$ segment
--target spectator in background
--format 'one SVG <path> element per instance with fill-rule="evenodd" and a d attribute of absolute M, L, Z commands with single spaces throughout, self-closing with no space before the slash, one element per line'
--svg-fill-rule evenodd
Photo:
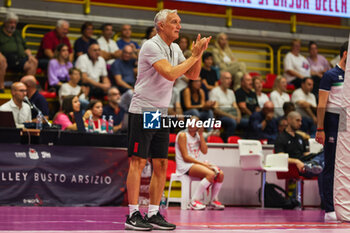
<path fill-rule="evenodd" d="M 106 23 L 108 24 L 103 24 L 101 28 L 102 32 L 102 36 L 97 40 L 101 50 L 101 55 L 105 60 L 108 65 L 110 65 L 117 59 L 121 57 L 121 51 L 116 43 L 113 39 L 114 31 L 113 33 L 113 28 L 112 24 Z"/>
<path fill-rule="evenodd" d="M 279 118 L 278 125 L 278 134 L 282 133 L 287 127 L 288 126 L 288 122 L 286 118 L 282 117 L 283 118 Z"/>
<path fill-rule="evenodd" d="M 113 132 L 116 132 L 121 130 L 122 129 L 124 116 L 127 112 L 122 108 L 120 107 L 121 95 L 119 90 L 115 87 L 111 87 L 107 92 L 108 104 L 103 107 L 103 114 L 104 116 L 105 114 L 107 121 L 111 115 L 113 118 L 114 123 L 113 128 Z"/>
<path fill-rule="evenodd" d="M 140 48 L 140 47 L 136 41 L 134 41 L 131 39 L 132 31 L 131 25 L 125 24 L 122 26 L 121 33 L 121 37 L 117 42 L 119 49 L 123 49 L 124 47 L 124 46 L 128 45 L 132 46 L 133 50 L 133 58 L 136 59 L 137 59 Z"/>
<path fill-rule="evenodd" d="M 271 92 L 270 97 L 271 100 L 274 105 L 275 109 L 274 111 L 275 115 L 275 117 L 281 117 L 284 115 L 283 108 L 283 104 L 290 101 L 290 97 L 288 93 L 286 93 L 287 89 L 287 81 L 285 77 L 281 76 L 277 76 L 277 78 L 275 79 L 273 91 Z"/>
<path fill-rule="evenodd" d="M 287 82 L 293 84 L 296 88 L 300 88 L 302 79 L 306 77 L 311 77 L 310 66 L 309 62 L 308 61 L 304 56 L 300 54 L 301 45 L 301 41 L 295 38 L 292 42 L 292 47 L 291 52 L 287 53 L 284 59 L 284 70 L 285 74 L 283 75 L 287 78 Z"/>
<path fill-rule="evenodd" d="M 217 86 L 218 86 L 218 77 L 217 72 L 213 67 L 213 57 L 212 53 L 208 52 L 205 52 L 202 57 L 203 65 L 201 69 L 200 76 L 202 78 L 202 82 L 205 86 L 208 91 L 210 91 Z"/>
<path fill-rule="evenodd" d="M 132 46 L 128 45 L 126 45 L 123 49 L 121 59 L 118 59 L 112 64 L 111 69 L 111 73 L 113 77 L 112 83 L 116 82 L 115 83 L 119 88 L 122 94 L 128 90 L 133 90 L 136 79 L 136 75 L 137 71 L 136 62 L 133 58 L 132 60 L 132 55 L 133 51 Z"/>
<path fill-rule="evenodd" d="M 99 100 L 94 99 L 92 100 L 91 100 L 88 106 L 88 110 L 85 113 L 83 117 L 84 120 L 85 118 L 85 123 L 88 124 L 88 122 L 91 115 L 94 124 L 93 125 L 93 130 L 96 131 L 101 131 L 101 127 L 103 110 L 103 105 L 101 101 Z"/>
<path fill-rule="evenodd" d="M 90 22 L 85 22 L 81 27 L 81 32 L 82 36 L 76 40 L 75 39 L 74 48 L 74 55 L 75 61 L 80 55 L 85 54 L 86 54 L 90 45 L 94 43 L 97 43 L 96 39 L 92 38 L 94 28 L 92 23 Z"/>
<path fill-rule="evenodd" d="M 310 78 L 304 78 L 301 84 L 301 88 L 296 89 L 293 93 L 292 96 L 292 101 L 296 106 L 296 110 L 300 113 L 303 118 L 303 121 L 302 130 L 310 134 L 311 137 L 314 137 L 316 132 L 316 125 L 317 121 L 316 114 L 316 110 L 317 106 L 316 99 L 312 92 L 311 92 L 313 88 L 313 80 Z"/>
<path fill-rule="evenodd" d="M 79 84 L 79 83 L 81 79 L 81 72 L 79 69 L 75 68 L 71 68 L 70 70 L 69 68 L 69 81 L 66 83 L 62 84 L 61 88 L 59 90 L 59 101 L 62 105 L 62 100 L 67 96 L 71 95 L 78 96 L 81 103 L 81 108 L 85 110 L 89 102 L 84 96 L 79 95 L 83 93 L 85 87 L 82 88 Z"/>
<path fill-rule="evenodd" d="M 57 92 L 63 83 L 65 83 L 69 81 L 69 69 L 73 67 L 72 63 L 69 60 L 69 49 L 67 45 L 65 44 L 61 44 L 56 47 L 54 58 L 50 60 L 49 64 L 48 65 L 48 81 L 50 86 L 55 88 Z"/>
<path fill-rule="evenodd" d="M 49 110 L 48 103 L 44 96 L 41 95 L 37 89 L 37 82 L 36 78 L 32 75 L 29 75 L 22 77 L 20 81 L 26 85 L 27 89 L 27 95 L 29 99 L 29 101 L 37 107 L 48 120 L 49 114 Z M 38 113 L 36 109 L 33 108 L 31 111 L 32 118 L 35 119 Z"/>
<path fill-rule="evenodd" d="M 310 65 L 311 73 L 312 78 L 314 82 L 312 93 L 315 95 L 316 99 L 318 99 L 318 93 L 320 81 L 324 73 L 330 69 L 330 67 L 329 63 L 325 57 L 319 54 L 318 53 L 318 47 L 316 43 L 317 42 L 311 41 L 309 43 L 309 56 L 307 59 Z"/>
<path fill-rule="evenodd" d="M 185 36 L 186 35 L 181 35 L 177 41 L 176 42 L 179 46 L 181 50 L 183 53 L 184 55 L 186 51 L 190 51 L 190 41 L 189 37 Z"/>
<path fill-rule="evenodd" d="M 184 115 L 188 115 L 197 116 L 200 120 L 204 121 L 210 118 L 214 118 L 213 112 L 213 108 L 215 104 L 215 102 L 210 100 L 208 101 L 205 100 L 205 95 L 204 91 L 201 87 L 201 81 L 202 80 L 199 79 L 195 80 L 189 80 L 189 82 L 188 87 L 184 89 L 181 93 L 181 105 L 184 112 Z M 212 129 L 210 128 L 207 130 L 209 131 Z"/>
<path fill-rule="evenodd" d="M 175 144 L 176 158 L 176 173 L 181 174 L 186 174 L 192 177 L 197 177 L 201 180 L 188 205 L 188 208 L 194 210 L 202 210 L 207 207 L 200 200 L 204 192 L 212 185 L 211 190 L 211 197 L 210 202 L 207 208 L 215 210 L 223 210 L 224 206 L 218 200 L 218 194 L 223 184 L 224 174 L 218 167 L 207 162 L 201 162 L 199 159 L 200 154 L 206 154 L 208 149 L 203 133 L 204 127 L 197 128 L 195 123 L 194 127 L 190 126 L 185 130 L 179 132 L 176 138 Z M 192 118 L 191 120 L 198 120 L 197 116 Z"/>
<path fill-rule="evenodd" d="M 73 53 L 71 45 L 69 40 L 67 36 L 69 29 L 69 22 L 65 20 L 59 20 L 58 19 L 57 24 L 55 29 L 45 34 L 40 44 L 37 55 L 37 59 L 39 60 L 39 67 L 46 70 L 47 67 L 50 59 L 54 58 L 54 52 L 57 46 L 62 43 L 67 45 L 68 46 L 69 54 L 69 61 L 73 62 Z"/>
<path fill-rule="evenodd" d="M 231 73 L 233 80 L 233 90 L 234 90 L 238 89 L 240 85 L 240 81 L 246 71 L 246 67 L 245 63 L 241 62 L 238 62 L 236 58 L 234 56 L 229 46 L 228 39 L 227 35 L 224 33 L 219 33 L 217 36 L 215 43 L 215 47 L 213 50 L 214 59 L 214 63 L 220 68 L 220 71 L 227 71 Z"/>
<path fill-rule="evenodd" d="M 260 111 L 256 94 L 253 91 L 252 81 L 252 77 L 247 73 L 242 77 L 241 82 L 241 88 L 237 89 L 235 93 L 236 101 L 241 112 L 242 117 L 241 120 L 241 125 L 243 128 L 247 128 L 249 123 L 249 118 L 254 112 L 259 111 Z"/>
<path fill-rule="evenodd" d="M 141 46 L 139 47 L 143 47 L 142 46 L 147 40 L 151 38 L 157 34 L 156 28 L 153 26 L 149 27 L 146 30 L 145 36 L 143 40 L 141 42 Z"/>
<path fill-rule="evenodd" d="M 249 135 L 250 133 L 250 138 L 259 139 L 267 139 L 269 144 L 273 144 L 275 142 L 278 132 L 278 122 L 276 118 L 274 118 L 274 106 L 272 102 L 268 101 L 264 103 L 262 110 L 258 112 L 254 112 L 250 117 L 249 122 L 250 128 Z"/>
<path fill-rule="evenodd" d="M 27 93 L 27 89 L 25 85 L 21 82 L 16 82 L 11 85 L 11 93 L 12 97 L 11 100 L 0 106 L 0 111 L 8 111 L 12 112 L 15 123 L 17 128 L 22 128 L 24 127 L 23 123 L 32 121 L 31 110 L 29 105 L 23 101 Z"/>
<path fill-rule="evenodd" d="M 288 125 L 284 131 L 277 137 L 274 147 L 275 153 L 288 153 L 289 157 L 288 162 L 296 165 L 300 173 L 304 176 L 312 176 L 317 175 L 321 173 L 324 166 L 324 157 L 323 153 L 313 157 L 309 155 L 311 153 L 306 151 L 306 143 L 304 139 L 296 132 L 300 127 L 302 123 L 301 116 L 298 112 L 292 110 L 287 117 Z M 321 188 L 320 181 L 319 182 L 319 188 Z M 322 193 L 321 189 L 319 193 Z"/>
<path fill-rule="evenodd" d="M 56 124 L 61 125 L 61 129 L 64 130 L 77 130 L 77 126 L 75 122 L 75 118 L 74 113 L 80 111 L 80 102 L 78 96 L 73 95 L 69 95 L 64 97 L 61 108 L 61 111 L 60 111 L 55 115 L 53 119 L 53 123 Z M 85 121 L 84 117 L 83 120 Z"/>
<path fill-rule="evenodd" d="M 224 130 L 222 137 L 226 143 L 228 138 L 228 137 L 233 136 L 237 125 L 240 123 L 241 118 L 241 114 L 239 109 L 236 103 L 236 99 L 233 91 L 230 87 L 232 82 L 232 77 L 230 73 L 223 71 L 220 77 L 220 86 L 213 88 L 209 94 L 210 100 L 215 102 L 214 108 L 214 112 L 216 116 L 222 123 Z"/>
<path fill-rule="evenodd" d="M 88 53 L 83 55 L 79 56 L 76 62 L 76 68 L 80 69 L 82 73 L 82 82 L 88 85 L 90 89 L 89 95 L 98 98 L 102 98 L 110 87 L 110 82 L 107 75 L 107 70 L 105 61 L 100 55 L 100 48 L 98 44 L 91 44 L 88 50 Z"/>
<path fill-rule="evenodd" d="M 28 75 L 34 75 L 37 69 L 38 63 L 37 59 L 32 55 L 31 50 L 27 48 L 26 43 L 21 34 L 16 28 L 18 21 L 18 16 L 11 12 L 7 13 L 4 21 L 4 25 L 0 29 L 0 93 L 4 93 L 4 79 L 7 69 L 18 72 L 24 72 Z"/>
<path fill-rule="evenodd" d="M 269 97 L 264 93 L 262 91 L 263 84 L 262 86 L 262 81 L 261 77 L 257 76 L 256 75 L 253 79 L 253 87 L 255 92 L 257 96 L 259 106 L 261 109 L 268 100 L 269 102 Z"/>

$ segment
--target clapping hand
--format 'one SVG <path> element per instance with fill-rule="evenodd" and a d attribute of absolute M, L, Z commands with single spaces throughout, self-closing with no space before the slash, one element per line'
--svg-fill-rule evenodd
<path fill-rule="evenodd" d="M 196 57 L 196 58 L 200 59 L 200 58 L 205 50 L 206 50 L 210 41 L 212 37 L 203 37 L 202 39 L 200 34 L 198 34 L 196 41 L 193 41 L 192 50 L 192 56 Z"/>

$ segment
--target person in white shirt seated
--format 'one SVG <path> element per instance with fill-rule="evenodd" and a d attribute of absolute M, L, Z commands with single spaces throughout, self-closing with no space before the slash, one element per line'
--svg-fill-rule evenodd
<path fill-rule="evenodd" d="M 282 117 L 284 114 L 283 108 L 283 104 L 290 101 L 290 97 L 288 93 L 286 92 L 287 90 L 287 81 L 285 77 L 279 75 L 275 80 L 274 85 L 274 90 L 271 92 L 270 97 L 271 100 L 275 107 L 274 113 L 275 115 L 275 117 Z"/>
<path fill-rule="evenodd" d="M 12 96 L 11 100 L 0 106 L 0 111 L 7 111 L 12 112 L 17 129 L 18 128 L 22 128 L 24 127 L 23 123 L 32 121 L 31 109 L 29 105 L 23 101 L 26 96 L 27 92 L 27 88 L 24 83 L 20 82 L 16 82 L 11 85 L 11 92 Z"/>
<path fill-rule="evenodd" d="M 300 113 L 303 119 L 303 123 L 301 128 L 303 132 L 307 132 L 312 137 L 314 137 L 316 132 L 316 125 L 317 121 L 316 114 L 317 105 L 315 96 L 314 95 L 311 91 L 313 90 L 313 82 L 312 78 L 308 77 L 302 80 L 301 86 L 302 87 L 297 89 L 293 92 L 291 100 L 296 106 L 296 111 Z"/>
<path fill-rule="evenodd" d="M 216 118 L 220 120 L 225 131 L 221 135 L 226 143 L 229 137 L 234 135 L 236 127 L 240 123 L 241 117 L 241 113 L 237 105 L 235 96 L 234 92 L 230 87 L 232 83 L 232 75 L 226 71 L 222 71 L 220 74 L 220 86 L 215 87 L 210 91 L 209 95 L 209 99 L 215 102 L 214 111 Z"/>
<path fill-rule="evenodd" d="M 262 91 L 262 86 L 263 88 L 262 81 L 261 77 L 257 76 L 256 75 L 253 79 L 253 87 L 257 97 L 259 106 L 261 108 L 263 108 L 264 104 L 268 101 L 270 100 L 268 96 L 264 93 Z"/>
<path fill-rule="evenodd" d="M 90 97 L 93 96 L 96 98 L 102 98 L 107 92 L 111 85 L 108 76 L 107 72 L 106 63 L 104 59 L 100 55 L 101 51 L 99 45 L 95 43 L 89 46 L 88 53 L 83 55 L 79 56 L 76 62 L 75 67 L 81 70 L 82 74 L 82 83 L 88 85 L 90 89 Z"/>
<path fill-rule="evenodd" d="M 291 52 L 288 52 L 285 57 L 283 63 L 284 61 L 284 75 L 287 79 L 287 81 L 295 86 L 295 88 L 300 88 L 301 84 L 303 78 L 307 77 L 311 77 L 311 70 L 310 65 L 308 61 L 304 56 L 300 54 L 301 45 L 301 41 L 297 39 L 296 39 L 292 41 L 292 47 Z"/>
<path fill-rule="evenodd" d="M 194 210 L 202 210 L 207 207 L 200 200 L 203 194 L 210 185 L 211 187 L 211 199 L 207 209 L 223 210 L 224 206 L 218 200 L 218 194 L 222 186 L 224 177 L 223 171 L 218 168 L 218 167 L 207 162 L 202 162 L 198 159 L 201 153 L 206 155 L 208 148 L 204 138 L 203 133 L 204 128 L 197 128 L 195 122 L 193 126 L 189 125 L 188 129 L 179 132 L 176 138 L 175 146 L 176 154 L 176 173 L 181 174 L 186 174 L 192 177 L 196 177 L 201 179 L 200 183 L 190 201 L 187 208 Z M 196 122 L 200 119 L 194 116 L 190 120 Z"/>
<path fill-rule="evenodd" d="M 108 65 L 111 65 L 115 60 L 121 57 L 121 51 L 116 43 L 112 38 L 114 34 L 112 24 L 106 23 L 101 26 L 102 34 L 102 35 L 97 41 L 100 47 L 101 51 L 101 55 L 105 60 Z"/>

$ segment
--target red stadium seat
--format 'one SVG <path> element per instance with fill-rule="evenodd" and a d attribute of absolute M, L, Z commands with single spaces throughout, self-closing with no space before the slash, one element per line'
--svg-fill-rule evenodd
<path fill-rule="evenodd" d="M 277 77 L 277 75 L 273 74 L 267 74 L 266 76 L 266 80 L 264 84 L 263 83 L 263 88 L 266 89 L 272 89 L 274 84 L 274 82 Z"/>
<path fill-rule="evenodd" d="M 288 181 L 291 180 L 296 180 L 297 184 L 297 191 L 296 189 L 297 195 L 297 199 L 300 203 L 302 208 L 303 208 L 303 189 L 304 181 L 307 180 L 317 180 L 318 178 L 319 177 L 315 176 L 311 178 L 306 178 L 302 176 L 300 176 L 298 169 L 295 164 L 289 164 L 288 167 L 288 172 L 277 172 L 277 178 L 280 179 L 285 179 L 286 181 L 285 189 L 288 191 Z"/>
<path fill-rule="evenodd" d="M 292 84 L 287 84 L 287 90 L 292 92 L 293 91 L 295 90 L 295 86 Z"/>
<path fill-rule="evenodd" d="M 44 96 L 46 98 L 56 98 L 57 97 L 56 92 L 41 91 L 40 90 L 40 94 Z"/>
<path fill-rule="evenodd" d="M 175 146 L 176 136 L 178 135 L 174 134 L 169 134 L 169 141 L 168 154 L 175 154 Z"/>
<path fill-rule="evenodd" d="M 242 138 L 238 136 L 230 136 L 227 141 L 229 143 L 234 144 L 238 144 L 238 140 Z"/>
<path fill-rule="evenodd" d="M 257 72 L 249 72 L 249 74 L 252 78 L 257 77 L 261 77 L 261 74 Z"/>
<path fill-rule="evenodd" d="M 172 160 L 168 160 L 168 164 L 166 176 L 166 180 L 168 180 L 169 182 L 171 175 L 171 174 L 176 172 L 176 162 Z"/>
<path fill-rule="evenodd" d="M 210 135 L 209 137 L 208 135 L 207 142 L 210 143 L 224 143 L 224 142 L 222 138 L 218 136 Z"/>

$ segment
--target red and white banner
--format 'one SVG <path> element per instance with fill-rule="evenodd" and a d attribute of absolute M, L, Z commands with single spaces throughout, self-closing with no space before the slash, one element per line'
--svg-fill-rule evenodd
<path fill-rule="evenodd" d="M 177 0 L 179 1 L 199 3 L 230 6 L 237 7 L 250 8 L 264 10 L 281 11 L 286 12 L 306 14 L 312 14 L 316 15 L 329 16 L 350 18 L 350 0 Z"/>

